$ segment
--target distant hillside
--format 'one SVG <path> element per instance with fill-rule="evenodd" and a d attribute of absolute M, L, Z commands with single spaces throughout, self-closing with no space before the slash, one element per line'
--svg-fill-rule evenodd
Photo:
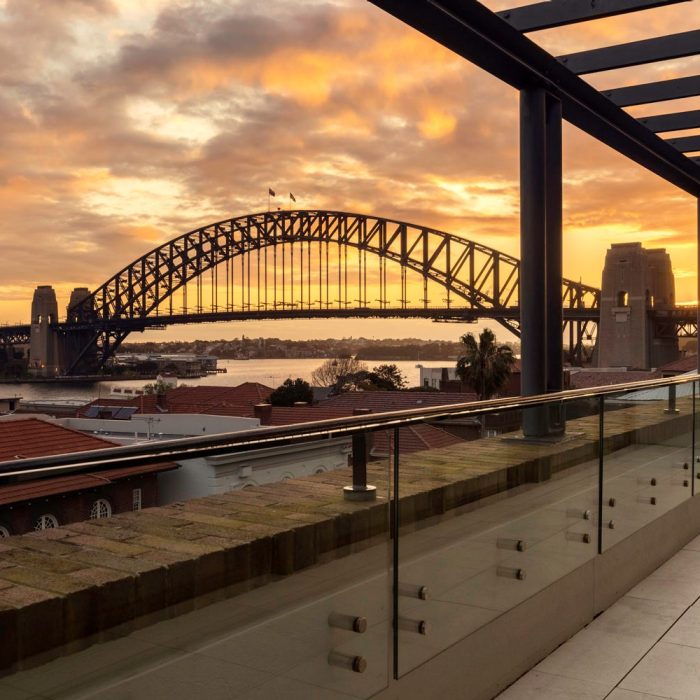
<path fill-rule="evenodd" d="M 211 354 L 223 359 L 251 358 L 268 359 L 296 358 L 322 358 L 353 355 L 365 360 L 455 360 L 463 350 L 460 342 L 426 341 L 418 339 L 382 339 L 350 338 L 300 341 L 271 338 L 248 338 L 244 336 L 233 340 L 201 341 L 124 343 L 121 348 L 122 352 L 143 353 L 182 353 Z"/>

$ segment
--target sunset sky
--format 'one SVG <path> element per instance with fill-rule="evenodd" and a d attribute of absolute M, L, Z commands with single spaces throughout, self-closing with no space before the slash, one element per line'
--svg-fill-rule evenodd
<path fill-rule="evenodd" d="M 54 284 L 62 309 L 73 286 L 94 287 L 157 244 L 212 221 L 267 209 L 267 187 L 297 196 L 297 206 L 361 212 L 435 226 L 518 256 L 518 93 L 362 0 L 177 1 L 169 0 L 0 0 L 0 323 L 28 321 L 32 291 L 37 284 Z M 639 241 L 671 252 L 679 301 L 695 300 L 695 200 L 573 128 L 565 126 L 565 275 L 598 286 L 605 252 L 610 242 Z M 700 0 L 531 36 L 555 55 L 700 27 Z M 155 337 L 311 336 L 348 335 L 454 337 L 460 330 L 425 322 L 338 322 L 296 324 L 277 322 L 172 329 Z M 590 82 L 600 89 L 700 73 L 700 61 L 695 58 L 590 76 Z M 636 116 L 700 107 L 697 98 L 632 110 Z M 496 9 L 522 3 L 490 3 Z"/>

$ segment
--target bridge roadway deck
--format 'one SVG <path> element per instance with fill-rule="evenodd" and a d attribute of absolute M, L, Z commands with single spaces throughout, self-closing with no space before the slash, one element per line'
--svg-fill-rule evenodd
<path fill-rule="evenodd" d="M 131 632 L 130 638 L 106 643 L 0 680 L 2 698 L 147 697 L 158 690 L 174 697 L 195 697 L 207 687 L 206 697 L 275 697 L 273 686 L 285 687 L 288 696 L 341 698 L 348 673 L 336 678 L 326 664 L 327 650 L 306 662 L 307 644 L 295 652 L 279 629 L 306 629 L 309 611 L 320 605 L 319 619 L 327 633 L 327 608 L 334 596 L 369 606 L 368 619 L 380 619 L 386 628 L 387 605 L 378 591 L 387 590 L 387 503 L 383 497 L 374 505 L 344 503 L 339 490 L 350 478 L 349 470 L 338 471 L 220 495 L 13 538 L 0 543 L 0 625 L 3 631 L 0 659 L 3 667 L 30 665 L 110 636 Z M 557 444 L 531 444 L 500 438 L 485 438 L 468 445 L 408 455 L 401 459 L 401 503 L 404 576 L 419 583 L 427 577 L 437 599 L 430 609 L 444 624 L 458 605 L 462 617 L 431 641 L 449 644 L 533 592 L 594 551 L 592 544 L 564 555 L 516 589 L 493 574 L 495 552 L 502 556 L 495 563 L 507 566 L 514 552 L 500 553 L 494 542 L 504 535 L 529 537 L 538 545 L 528 557 L 533 568 L 550 545 L 570 527 L 569 512 L 572 506 L 582 511 L 596 503 L 598 416 L 569 421 L 570 440 Z M 665 415 L 658 401 L 606 413 L 605 435 L 610 491 L 620 497 L 629 490 L 636 502 L 640 483 L 663 462 L 688 460 L 690 433 L 689 400 L 679 399 L 680 416 Z M 619 510 L 619 527 L 606 533 L 607 546 L 690 494 L 673 476 L 661 484 L 659 510 L 638 507 Z M 351 677 L 352 696 L 364 697 L 382 688 L 381 671 Z M 408 643 L 401 656 L 410 667 L 425 660 L 435 649 Z M 388 487 L 388 463 L 372 463 L 369 474 L 384 495 Z M 367 635 L 365 655 L 377 661 L 377 638 Z M 236 660 L 229 672 L 222 671 L 222 651 Z M 444 514 L 465 512 L 465 517 L 449 518 L 427 529 Z M 556 477 L 543 483 L 533 483 L 550 468 Z M 252 688 L 265 686 L 273 695 L 249 693 Z M 261 664 L 270 662 L 275 674 L 260 673 Z M 181 612 L 189 615 L 145 626 Z M 594 528 L 593 521 L 579 521 L 582 527 Z M 469 508 L 481 499 L 487 508 Z"/>
<path fill-rule="evenodd" d="M 507 307 L 492 309 L 474 309 L 455 306 L 451 307 L 384 308 L 372 307 L 346 308 L 281 308 L 196 312 L 167 315 L 152 315 L 147 317 L 119 318 L 87 323 L 59 323 L 52 327 L 62 332 L 98 329 L 141 330 L 157 326 L 232 321 L 259 320 L 349 318 L 421 318 L 452 322 L 476 322 L 479 318 L 492 319 L 502 318 L 517 320 L 520 314 L 519 307 Z M 597 321 L 600 312 L 594 308 L 564 308 L 564 319 L 575 321 Z M 27 335 L 31 332 L 31 324 L 0 325 L 0 337 Z"/>

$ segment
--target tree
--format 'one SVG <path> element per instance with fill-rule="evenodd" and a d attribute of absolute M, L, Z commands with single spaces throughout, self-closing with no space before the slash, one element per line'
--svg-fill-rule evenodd
<path fill-rule="evenodd" d="M 338 377 L 331 393 L 335 395 L 353 391 L 396 391 L 404 388 L 406 384 L 406 379 L 395 364 L 386 364 L 374 367 L 371 372 L 364 369 L 344 375 Z"/>
<path fill-rule="evenodd" d="M 297 402 L 311 403 L 313 399 L 313 391 L 309 383 L 300 378 L 293 380 L 289 377 L 284 383 L 276 388 L 270 395 L 270 404 L 277 406 L 292 406 Z"/>
<path fill-rule="evenodd" d="M 405 376 L 398 368 L 396 364 L 383 364 L 374 367 L 370 375 L 370 379 L 379 389 L 390 390 L 400 390 L 405 388 L 407 384 Z"/>
<path fill-rule="evenodd" d="M 347 376 L 362 371 L 367 371 L 367 366 L 362 362 L 353 357 L 340 357 L 327 360 L 312 373 L 312 382 L 314 386 L 323 387 L 334 387 L 338 382 L 339 378 Z"/>
<path fill-rule="evenodd" d="M 484 329 L 477 340 L 471 332 L 461 336 L 461 341 L 464 345 L 464 354 L 458 358 L 456 372 L 460 379 L 474 390 L 482 400 L 490 398 L 495 394 L 506 384 L 511 373 L 511 369 L 515 361 L 511 348 L 506 345 L 496 345 L 496 339 L 494 333 L 489 329 Z"/>

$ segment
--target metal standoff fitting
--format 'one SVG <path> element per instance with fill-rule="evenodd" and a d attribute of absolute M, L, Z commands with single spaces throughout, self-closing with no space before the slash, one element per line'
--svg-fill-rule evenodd
<path fill-rule="evenodd" d="M 499 566 L 497 569 L 497 576 L 505 577 L 510 578 L 514 578 L 520 580 L 524 580 L 526 577 L 526 573 L 524 569 L 511 567 Z"/>
<path fill-rule="evenodd" d="M 655 486 L 657 485 L 657 481 L 655 477 L 649 478 L 643 477 L 639 477 L 637 481 L 638 485 L 646 485 Z"/>
<path fill-rule="evenodd" d="M 616 499 L 613 497 L 611 497 L 608 501 L 608 506 L 611 507 L 615 507 L 616 505 Z"/>
<path fill-rule="evenodd" d="M 398 625 L 399 629 L 423 635 L 427 635 L 428 629 L 428 623 L 424 620 L 418 620 L 402 617 L 398 617 Z"/>
<path fill-rule="evenodd" d="M 684 462 L 682 466 L 682 467 L 684 470 L 688 470 L 689 469 L 689 465 L 688 462 Z"/>
<path fill-rule="evenodd" d="M 528 546 L 527 542 L 523 540 L 511 538 L 502 538 L 498 537 L 497 540 L 497 548 L 504 549 L 514 550 L 520 552 L 522 552 L 526 550 Z"/>
<path fill-rule="evenodd" d="M 590 533 L 566 532 L 566 539 L 570 541 L 575 541 L 585 543 L 590 543 Z"/>
<path fill-rule="evenodd" d="M 357 633 L 364 633 L 367 628 L 367 618 L 360 616 L 356 616 L 333 612 L 328 615 L 328 622 L 329 626 L 350 631 Z"/>
<path fill-rule="evenodd" d="M 608 528 L 611 529 L 615 529 L 615 522 L 614 520 L 610 520 L 608 523 Z"/>
<path fill-rule="evenodd" d="M 689 480 L 685 479 L 684 481 L 683 479 L 683 485 L 684 487 L 688 487 L 689 485 Z"/>
<path fill-rule="evenodd" d="M 328 656 L 328 664 L 334 666 L 357 673 L 364 673 L 368 663 L 364 657 L 356 655 L 350 655 L 335 651 L 332 650 Z"/>
<path fill-rule="evenodd" d="M 566 514 L 568 518 L 581 518 L 585 520 L 590 520 L 592 516 L 591 510 L 587 509 L 583 510 L 577 509 L 567 509 Z"/>
<path fill-rule="evenodd" d="M 398 594 L 402 596 L 421 599 L 422 600 L 427 600 L 429 596 L 429 591 L 427 586 L 405 583 L 399 583 L 398 590 Z"/>
<path fill-rule="evenodd" d="M 656 497 L 652 496 L 653 497 L 640 497 L 637 499 L 639 503 L 649 504 L 652 505 L 656 505 L 657 501 Z"/>

